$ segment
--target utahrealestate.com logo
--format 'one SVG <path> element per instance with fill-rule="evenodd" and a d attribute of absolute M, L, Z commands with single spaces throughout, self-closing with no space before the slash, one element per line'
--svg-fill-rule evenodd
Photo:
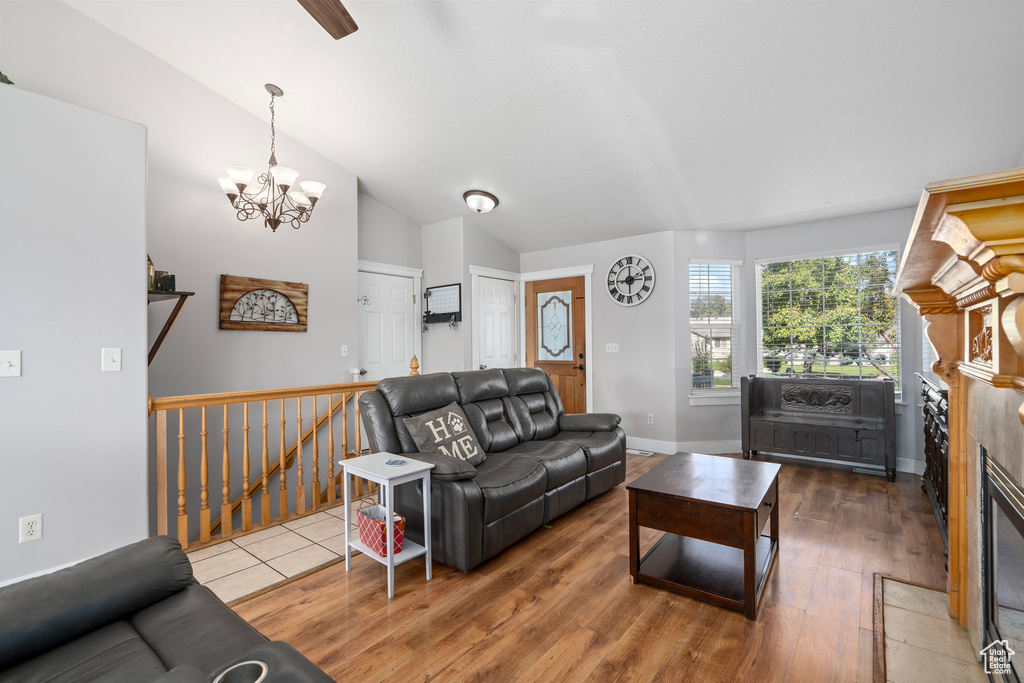
<path fill-rule="evenodd" d="M 994 641 L 983 649 L 979 653 L 984 659 L 984 670 L 986 674 L 1001 675 L 1010 675 L 1012 671 L 1010 660 L 1015 653 L 1009 646 L 1007 641 L 1005 640 Z"/>

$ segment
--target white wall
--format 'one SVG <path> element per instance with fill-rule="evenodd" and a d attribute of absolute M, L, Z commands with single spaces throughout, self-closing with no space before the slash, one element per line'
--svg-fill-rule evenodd
<path fill-rule="evenodd" d="M 521 272 L 525 273 L 590 264 L 594 266 L 592 304 L 593 348 L 587 350 L 587 360 L 594 368 L 594 405 L 587 408 L 593 412 L 613 412 L 623 417 L 622 425 L 632 444 L 642 447 L 660 441 L 659 447 L 676 442 L 676 381 L 677 367 L 675 329 L 676 294 L 674 265 L 673 232 L 658 233 L 523 254 L 520 261 Z M 643 256 L 651 262 L 657 272 L 655 290 L 643 305 L 624 307 L 615 303 L 604 289 L 608 268 L 621 256 L 634 253 Z M 619 354 L 605 353 L 607 343 L 618 343 Z M 654 413 L 655 424 L 647 424 L 647 413 Z"/>
<path fill-rule="evenodd" d="M 746 233 L 745 290 L 743 304 L 750 321 L 744 335 L 744 354 L 746 372 L 756 372 L 756 340 L 755 303 L 756 291 L 755 260 L 764 258 L 793 257 L 825 253 L 848 252 L 898 245 L 902 254 L 915 216 L 915 209 L 904 209 L 756 231 Z M 906 405 L 897 405 L 897 451 L 899 470 L 923 473 L 922 419 L 917 405 L 920 383 L 913 373 L 922 369 L 921 320 L 913 306 L 901 299 L 901 324 L 903 401 Z"/>
<path fill-rule="evenodd" d="M 274 234 L 259 221 L 240 222 L 215 182 L 229 164 L 265 168 L 269 154 L 269 125 L 160 60 L 61 2 L 3 2 L 0 6 L 0 63 L 19 87 L 144 124 L 149 129 L 148 250 L 157 268 L 176 274 L 178 289 L 197 292 L 186 304 L 151 368 L 150 394 L 162 396 L 350 381 L 348 362 L 340 357 L 340 345 L 347 344 L 353 357 L 358 357 L 356 319 L 357 199 L 356 176 L 278 131 L 276 153 L 281 164 L 299 169 L 303 178 L 324 181 L 328 187 L 310 222 L 298 230 L 283 226 Z M 308 333 L 227 331 L 219 329 L 219 275 L 228 274 L 308 283 L 309 287 Z M 150 339 L 158 332 L 170 304 L 158 303 L 150 306 Z M 288 82 L 280 83 L 287 95 L 276 103 L 278 123 L 286 126 L 289 116 Z"/>
<path fill-rule="evenodd" d="M 358 251 L 360 260 L 417 268 L 422 267 L 422 227 L 386 206 L 360 192 L 358 196 Z"/>
<path fill-rule="evenodd" d="M 423 289 L 462 282 L 464 269 L 463 252 L 463 227 L 461 217 L 425 226 L 422 231 L 423 275 Z M 446 324 L 429 324 L 427 332 L 423 333 L 422 346 L 421 373 L 447 372 L 465 369 L 464 356 L 464 323 L 459 323 L 453 330 Z M 462 307 L 464 315 L 470 298 L 466 287 L 462 286 Z M 424 302 L 424 311 L 428 304 Z"/>
<path fill-rule="evenodd" d="M 84 559 L 147 536 L 146 440 L 146 272 L 145 267 L 146 129 L 142 126 L 29 93 L 12 86 L 0 85 L 0 241 L 5 256 L 0 278 L 0 349 L 22 351 L 23 371 L 19 378 L 0 378 L 0 466 L 5 484 L 0 498 L 0 582 Z M 43 539 L 25 544 L 17 543 L 17 518 L 38 513 L 44 514 Z M 100 373 L 102 347 L 122 348 L 122 372 Z"/>

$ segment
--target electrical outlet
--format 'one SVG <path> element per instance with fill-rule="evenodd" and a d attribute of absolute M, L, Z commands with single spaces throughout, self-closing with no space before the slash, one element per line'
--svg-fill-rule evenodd
<path fill-rule="evenodd" d="M 648 413 L 647 416 L 647 423 L 653 425 L 654 423 L 654 414 L 652 413 Z"/>
<path fill-rule="evenodd" d="M 41 512 L 40 514 L 31 515 L 19 518 L 19 543 L 23 543 L 42 539 L 43 535 L 43 516 Z"/>
<path fill-rule="evenodd" d="M 606 353 L 619 353 L 619 347 L 618 343 L 606 343 Z"/>
<path fill-rule="evenodd" d="M 347 345 L 342 345 L 341 348 L 341 356 L 344 357 L 348 357 L 349 353 Z"/>
<path fill-rule="evenodd" d="M 13 351 L 0 351 L 0 377 L 21 377 L 21 350 Z"/>

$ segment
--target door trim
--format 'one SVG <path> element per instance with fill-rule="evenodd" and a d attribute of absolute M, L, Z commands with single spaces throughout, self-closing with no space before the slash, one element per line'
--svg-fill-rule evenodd
<path fill-rule="evenodd" d="M 478 324 L 481 314 L 481 303 L 479 295 L 479 277 L 486 277 L 513 281 L 515 285 L 515 296 L 521 298 L 520 292 L 521 286 L 519 273 L 480 266 L 470 265 L 469 270 L 471 278 L 470 290 L 471 294 L 471 331 L 472 365 L 470 369 L 478 369 L 480 364 L 479 349 L 481 343 Z M 520 334 L 519 328 L 523 323 L 517 300 L 513 308 L 513 329 L 516 330 L 515 339 L 516 347 L 514 351 L 514 367 L 522 367 L 520 339 L 525 333 Z"/>
<path fill-rule="evenodd" d="M 597 356 L 593 343 L 592 278 L 594 270 L 594 263 L 563 268 L 529 272 L 520 274 L 518 285 L 519 306 L 525 310 L 525 283 L 534 281 L 555 279 L 570 277 L 584 276 L 585 310 L 586 323 L 585 328 L 586 366 L 586 399 L 588 412 L 594 412 L 594 362 Z M 520 349 L 526 349 L 526 340 L 525 319 L 519 324 L 520 340 Z"/>
<path fill-rule="evenodd" d="M 415 332 L 413 336 L 414 346 L 414 353 L 422 368 L 424 361 L 422 354 L 422 283 L 423 269 L 362 260 L 357 260 L 357 272 L 371 273 L 401 277 L 407 277 L 413 279 Z M 357 346 L 356 362 L 358 365 L 359 351 Z"/>

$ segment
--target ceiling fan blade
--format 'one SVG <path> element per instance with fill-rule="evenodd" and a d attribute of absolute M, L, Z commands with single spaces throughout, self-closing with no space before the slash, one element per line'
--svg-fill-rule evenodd
<path fill-rule="evenodd" d="M 339 0 L 298 0 L 299 4 L 336 40 L 344 37 L 356 31 L 358 27 L 351 16 Z"/>

